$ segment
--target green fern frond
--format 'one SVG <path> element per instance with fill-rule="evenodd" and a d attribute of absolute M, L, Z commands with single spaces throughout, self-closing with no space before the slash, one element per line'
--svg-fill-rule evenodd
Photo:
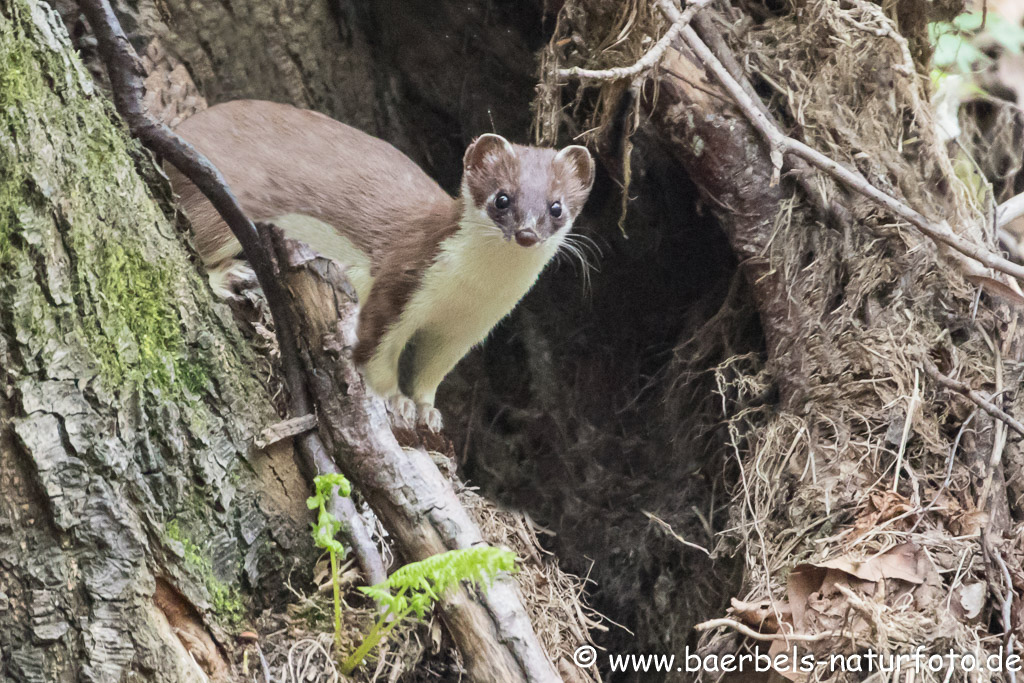
<path fill-rule="evenodd" d="M 515 554 L 508 550 L 487 546 L 476 546 L 471 548 L 448 551 L 404 566 L 392 573 L 387 580 L 375 586 L 359 588 L 362 592 L 390 608 L 397 614 L 415 613 L 421 620 L 437 600 L 460 582 L 465 581 L 488 588 L 499 571 L 515 571 Z"/>
<path fill-rule="evenodd" d="M 332 515 L 327 509 L 327 505 L 336 487 L 339 495 L 348 497 L 351 493 L 351 486 L 348 480 L 341 474 L 322 474 L 314 478 L 315 494 L 307 499 L 307 507 L 311 510 L 319 510 L 317 521 L 312 527 L 312 533 L 316 546 L 335 553 L 343 553 L 345 547 L 334 538 L 342 527 L 342 522 Z"/>
<path fill-rule="evenodd" d="M 340 647 L 341 639 L 341 607 L 337 556 L 344 554 L 344 546 L 335 537 L 342 527 L 342 522 L 328 511 L 327 506 L 336 488 L 338 495 L 348 497 L 351 493 L 351 485 L 342 474 L 320 474 L 314 478 L 315 494 L 307 499 L 307 507 L 311 510 L 318 510 L 317 522 L 312 525 L 312 535 L 316 546 L 329 551 L 334 604 L 335 647 Z"/>
<path fill-rule="evenodd" d="M 500 571 L 515 572 L 515 554 L 509 550 L 482 545 L 470 548 L 450 551 L 429 557 L 421 561 L 408 564 L 398 569 L 385 581 L 370 587 L 362 587 L 358 589 L 385 608 L 364 641 L 343 663 L 341 669 L 343 674 L 350 675 L 370 651 L 375 647 L 409 614 L 415 614 L 420 620 L 444 594 L 463 580 L 487 589 Z"/>

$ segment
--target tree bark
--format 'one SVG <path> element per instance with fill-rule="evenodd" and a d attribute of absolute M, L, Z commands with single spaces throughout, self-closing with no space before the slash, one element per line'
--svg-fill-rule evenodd
<path fill-rule="evenodd" d="M 312 562 L 310 544 L 295 541 L 306 536 L 307 511 L 296 511 L 289 495 L 301 505 L 304 488 L 286 452 L 270 456 L 250 454 L 252 436 L 276 417 L 227 308 L 213 304 L 164 196 L 155 198 L 140 173 L 161 187 L 152 163 L 110 118 L 111 110 L 69 44 L 59 16 L 36 0 L 8 0 L 0 5 L 0 380 L 0 489 L 5 493 L 0 512 L 0 662 L 7 681 L 193 680 L 201 676 L 195 663 L 214 679 L 225 678 L 234 632 L 255 604 L 281 594 L 284 574 L 296 563 Z M 260 475 L 275 470 L 281 478 Z"/>

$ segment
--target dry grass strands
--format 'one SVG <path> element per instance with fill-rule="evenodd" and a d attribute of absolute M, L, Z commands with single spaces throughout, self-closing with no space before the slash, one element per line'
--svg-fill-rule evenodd
<path fill-rule="evenodd" d="M 798 563 L 816 566 L 838 556 L 866 563 L 900 545 L 912 544 L 927 567 L 919 584 L 886 575 L 868 586 L 855 576 L 806 605 L 804 623 L 814 651 L 854 653 L 870 647 L 879 652 L 954 651 L 984 656 L 998 648 L 979 612 L 1001 614 L 1006 599 L 978 603 L 976 586 L 1001 573 L 983 554 L 977 530 L 988 522 L 991 504 L 966 463 L 980 460 L 997 469 L 1005 440 L 994 437 L 1001 427 L 958 392 L 950 393 L 923 370 L 921 358 L 948 358 L 969 387 L 997 386 L 995 350 L 1020 344 L 1015 311 L 984 297 L 942 258 L 932 239 L 1019 278 L 1022 269 L 995 256 L 990 204 L 962 183 L 937 135 L 927 100 L 928 82 L 914 56 L 927 53 L 914 33 L 901 36 L 892 17 L 899 8 L 859 2 L 838 3 L 813 0 L 753 20 L 729 6 L 723 26 L 745 21 L 743 33 L 722 32 L 762 92 L 774 93 L 766 104 L 790 138 L 763 117 L 756 103 L 744 110 L 772 145 L 781 171 L 783 151 L 795 152 L 823 171 L 811 180 L 825 206 L 838 201 L 850 215 L 845 227 L 823 227 L 801 194 L 783 203 L 765 253 L 769 273 L 784 281 L 796 332 L 785 352 L 802 354 L 794 391 L 778 406 L 762 407 L 754 400 L 776 383 L 774 359 L 735 358 L 714 368 L 681 362 L 672 369 L 676 396 L 701 390 L 711 371 L 739 480 L 719 547 L 735 547 L 745 556 L 744 603 L 766 604 L 765 612 L 781 623 L 792 608 L 787 576 Z M 567 1 L 548 52 L 549 64 L 570 63 L 597 69 L 636 61 L 667 27 L 646 11 L 629 41 L 616 43 L 615 55 L 594 55 L 574 48 L 611 32 L 613 3 L 596 0 Z M 588 99 L 576 91 L 569 112 L 578 121 L 607 123 L 602 94 Z M 565 117 L 556 81 L 547 81 L 537 116 L 553 127 Z M 705 652 L 736 652 L 734 630 L 705 631 L 700 640 Z M 967 672 L 925 672 L 916 681 L 969 680 Z M 863 674 L 816 670 L 810 680 L 861 680 Z M 709 358 L 690 342 L 680 342 L 680 359 Z M 697 32 L 683 30 L 690 48 L 699 48 Z M 842 639 L 816 637 L 844 629 Z M 739 101 L 749 90 L 741 87 L 730 95 Z M 973 680 L 991 680 L 996 674 L 973 675 Z M 614 86 L 597 82 L 603 94 Z M 938 225 L 923 216 L 943 216 Z"/>

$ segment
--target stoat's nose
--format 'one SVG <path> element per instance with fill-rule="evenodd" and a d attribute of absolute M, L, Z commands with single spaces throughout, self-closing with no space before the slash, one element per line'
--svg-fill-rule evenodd
<path fill-rule="evenodd" d="M 541 239 L 533 229 L 528 228 L 526 229 L 518 230 L 515 234 L 515 239 L 518 244 L 523 247 L 529 247 L 537 244 Z"/>

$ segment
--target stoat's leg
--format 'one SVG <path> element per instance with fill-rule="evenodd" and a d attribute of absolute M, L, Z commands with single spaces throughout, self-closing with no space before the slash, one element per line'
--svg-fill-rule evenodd
<path fill-rule="evenodd" d="M 452 339 L 450 335 L 429 336 L 429 343 L 420 344 L 417 348 L 415 358 L 415 367 L 411 368 L 407 391 L 416 403 L 418 422 L 434 432 L 440 431 L 442 425 L 441 414 L 434 406 L 435 396 L 438 385 L 473 345 L 465 340 Z"/>
<path fill-rule="evenodd" d="M 369 388 L 378 396 L 388 399 L 400 395 L 398 377 L 398 366 L 400 354 L 404 344 L 404 340 L 399 344 L 396 340 L 388 338 L 394 336 L 393 332 L 389 332 L 378 346 L 363 369 L 363 375 Z"/>
<path fill-rule="evenodd" d="M 402 316 L 395 301 L 388 297 L 392 284 L 385 273 L 380 280 L 375 282 L 366 300 L 361 302 L 357 334 L 358 340 L 353 357 L 371 391 L 383 398 L 388 399 L 399 394 L 399 362 L 402 352 L 417 326 L 410 316 Z"/>

